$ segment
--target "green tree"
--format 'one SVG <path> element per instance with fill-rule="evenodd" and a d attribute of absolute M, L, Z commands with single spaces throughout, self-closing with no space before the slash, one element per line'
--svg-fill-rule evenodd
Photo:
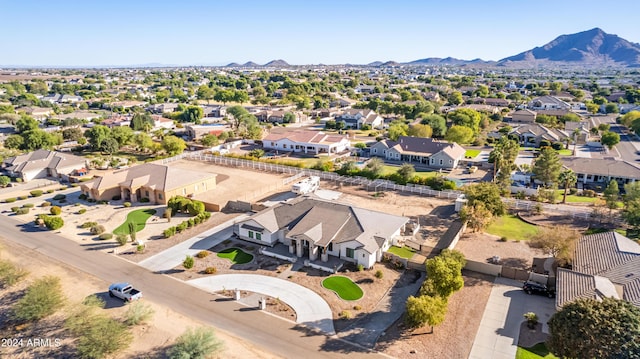
<path fill-rule="evenodd" d="M 207 358 L 221 351 L 224 347 L 223 342 L 217 339 L 214 331 L 209 328 L 201 327 L 194 329 L 190 328 L 176 340 L 176 343 L 168 350 L 167 355 L 169 359 L 203 358 Z"/>
<path fill-rule="evenodd" d="M 564 305 L 561 309 L 553 315 L 549 321 L 550 337 L 547 344 L 551 352 L 560 357 L 575 358 L 601 358 L 605 359 L 622 358 L 636 358 L 640 352 L 640 309 L 627 301 L 606 297 L 601 300 L 589 298 L 582 298 Z"/>
<path fill-rule="evenodd" d="M 569 187 L 571 187 L 576 184 L 577 180 L 577 175 L 572 170 L 568 169 L 563 171 L 559 173 L 558 180 L 559 183 L 562 184 L 563 188 L 564 188 L 563 199 L 562 203 L 566 203 L 567 192 Z"/>
<path fill-rule="evenodd" d="M 205 206 L 203 202 L 195 200 L 192 200 L 187 206 L 187 210 L 191 216 L 196 216 L 200 214 L 205 212 Z"/>
<path fill-rule="evenodd" d="M 32 151 L 38 149 L 50 148 L 53 146 L 61 143 L 61 138 L 59 138 L 54 134 L 47 133 L 43 130 L 39 129 L 29 130 L 21 133 L 23 140 L 23 144 L 21 148 L 28 151 Z"/>
<path fill-rule="evenodd" d="M 208 147 L 217 145 L 219 142 L 219 141 L 218 137 L 212 134 L 205 134 L 200 140 L 201 144 Z"/>
<path fill-rule="evenodd" d="M 196 106 L 189 106 L 183 111 L 181 116 L 180 118 L 182 122 L 188 122 L 199 123 L 201 118 L 202 119 L 204 115 L 204 111 L 202 107 Z"/>
<path fill-rule="evenodd" d="M 127 229 L 128 227 L 128 233 L 131 239 L 131 242 L 135 242 L 136 240 L 137 232 L 136 228 L 136 224 L 132 222 L 128 222 Z"/>
<path fill-rule="evenodd" d="M 70 128 L 67 128 L 62 131 L 62 135 L 65 140 L 72 141 L 78 141 L 82 138 L 84 138 L 83 133 L 83 131 L 79 128 L 74 127 Z"/>
<path fill-rule="evenodd" d="M 154 143 L 152 139 L 148 134 L 144 133 L 139 133 L 134 136 L 133 142 L 136 146 L 137 150 L 141 151 L 145 151 L 150 150 L 153 146 Z"/>
<path fill-rule="evenodd" d="M 467 205 L 473 207 L 477 207 L 477 205 L 481 203 L 493 216 L 500 216 L 506 214 L 506 208 L 500 195 L 500 188 L 495 183 L 487 182 L 483 182 L 474 184 L 464 187 L 464 193 L 467 200 Z"/>
<path fill-rule="evenodd" d="M 414 328 L 418 328 L 427 325 L 431 325 L 431 332 L 433 332 L 433 327 L 442 323 L 445 318 L 447 310 L 447 299 L 422 295 L 417 297 L 411 296 L 407 299 L 406 306 L 406 321 L 407 325 Z"/>
<path fill-rule="evenodd" d="M 408 136 L 417 137 L 428 138 L 432 137 L 433 131 L 429 125 L 421 124 L 417 124 L 409 126 L 408 131 Z"/>
<path fill-rule="evenodd" d="M 185 141 L 178 137 L 174 136 L 166 136 L 163 140 L 161 144 L 162 147 L 167 154 L 171 156 L 174 156 L 181 153 L 186 149 L 186 145 Z"/>
<path fill-rule="evenodd" d="M 27 131 L 34 130 L 39 128 L 39 122 L 34 119 L 28 116 L 23 115 L 16 123 L 15 125 L 16 129 L 17 132 L 21 133 Z"/>
<path fill-rule="evenodd" d="M 534 163 L 532 170 L 535 176 L 535 178 L 547 186 L 557 183 L 562 166 L 557 153 L 552 147 L 545 147 L 541 149 L 539 154 Z"/>
<path fill-rule="evenodd" d="M 59 278 L 50 276 L 46 276 L 37 280 L 27 288 L 25 295 L 17 301 L 13 309 L 13 318 L 18 321 L 37 321 L 52 314 L 62 307 L 64 300 Z"/>
<path fill-rule="evenodd" d="M 149 124 L 152 128 L 154 124 L 154 121 L 150 114 L 146 113 L 136 113 L 132 118 L 132 119 L 130 123 L 130 128 L 134 130 L 135 131 L 144 131 L 148 128 Z"/>
<path fill-rule="evenodd" d="M 404 122 L 400 121 L 393 121 L 390 125 L 388 129 L 388 136 L 391 140 L 396 141 L 397 141 L 400 136 L 407 136 L 408 126 Z"/>
<path fill-rule="evenodd" d="M 0 178 L 0 187 L 5 188 L 11 181 L 10 177 L 3 175 L 1 175 Z"/>
<path fill-rule="evenodd" d="M 108 138 L 111 138 L 111 131 L 108 127 L 101 125 L 96 125 L 85 132 L 85 137 L 87 137 L 89 143 L 94 150 L 100 150 L 103 141 Z"/>
<path fill-rule="evenodd" d="M 572 262 L 576 244 L 580 236 L 580 233 L 574 229 L 568 226 L 555 225 L 553 226 L 540 226 L 536 235 L 533 236 L 531 240 L 530 245 L 535 248 L 541 248 L 546 254 L 550 255 L 558 260 L 560 264 L 567 264 Z"/>
<path fill-rule="evenodd" d="M 370 172 L 372 178 L 379 178 L 382 174 L 384 170 L 384 161 L 377 157 L 373 157 L 375 158 L 372 158 L 368 161 L 367 162 L 365 166 L 366 170 Z"/>
<path fill-rule="evenodd" d="M 426 116 L 422 118 L 421 123 L 422 124 L 430 126 L 432 128 L 433 134 L 432 132 L 433 137 L 442 138 L 445 136 L 447 131 L 446 120 L 445 118 L 439 115 L 435 114 L 431 114 Z"/>
<path fill-rule="evenodd" d="M 631 128 L 632 123 L 636 120 L 640 118 L 640 111 L 635 110 L 629 112 L 625 114 L 620 117 L 620 123 L 626 127 Z"/>
<path fill-rule="evenodd" d="M 131 127 L 123 126 L 118 126 L 111 129 L 111 135 L 117 142 L 120 147 L 125 146 L 131 143 L 134 137 L 134 133 Z"/>
<path fill-rule="evenodd" d="M 4 147 L 8 148 L 9 149 L 17 149 L 24 148 L 24 142 L 25 142 L 23 137 L 19 135 L 10 135 L 5 139 L 4 143 Z"/>
<path fill-rule="evenodd" d="M 490 152 L 488 162 L 494 164 L 494 180 L 504 193 L 509 193 L 509 187 L 511 184 L 511 174 L 515 167 L 515 161 L 519 152 L 519 147 L 518 143 L 507 136 L 503 136 L 494 147 L 494 149 Z"/>
<path fill-rule="evenodd" d="M 197 98 L 201 100 L 206 100 L 208 104 L 210 100 L 213 99 L 214 95 L 214 90 L 209 87 L 205 85 L 201 85 L 198 89 L 196 93 Z"/>
<path fill-rule="evenodd" d="M 436 296 L 447 299 L 455 292 L 461 289 L 464 285 L 464 280 L 461 272 L 466 263 L 463 255 L 458 251 L 451 251 L 445 250 L 443 253 L 426 261 L 427 279 L 425 280 L 421 289 L 421 295 Z"/>
<path fill-rule="evenodd" d="M 104 139 L 101 143 L 99 150 L 110 155 L 111 155 L 119 150 L 120 146 L 118 142 L 115 138 L 111 137 L 109 137 Z"/>
<path fill-rule="evenodd" d="M 412 179 L 415 174 L 415 169 L 413 165 L 408 163 L 403 163 L 399 169 L 398 168 L 397 172 L 400 177 L 405 183 Z"/>
<path fill-rule="evenodd" d="M 458 105 L 464 102 L 463 101 L 462 93 L 458 91 L 453 91 L 448 98 L 448 101 L 453 105 Z"/>
<path fill-rule="evenodd" d="M 604 197 L 606 205 L 609 208 L 611 216 L 612 210 L 617 208 L 617 204 L 619 200 L 619 188 L 617 180 L 611 180 L 608 185 L 604 192 Z"/>
<path fill-rule="evenodd" d="M 619 113 L 619 109 L 617 104 L 615 103 L 607 103 L 605 106 L 605 112 L 609 114 L 610 113 Z"/>
<path fill-rule="evenodd" d="M 620 137 L 618 133 L 607 131 L 602 134 L 601 139 L 601 143 L 606 146 L 609 150 L 614 149 L 612 148 L 620 142 Z"/>
<path fill-rule="evenodd" d="M 585 104 L 588 112 L 592 114 L 597 114 L 600 108 L 600 106 L 599 105 L 592 102 L 588 102 Z"/>
<path fill-rule="evenodd" d="M 473 130 L 474 135 L 479 133 L 480 128 L 480 124 L 482 120 L 482 114 L 475 110 L 466 108 L 461 108 L 448 113 L 447 117 L 454 125 L 463 126 L 467 127 Z"/>
<path fill-rule="evenodd" d="M 296 118 L 294 114 L 291 112 L 287 112 L 284 114 L 283 123 L 294 123 L 296 122 Z"/>
<path fill-rule="evenodd" d="M 454 125 L 449 128 L 445 136 L 445 140 L 450 142 L 454 142 L 460 144 L 467 144 L 472 142 L 474 138 L 474 134 L 472 129 L 468 127 L 464 126 Z"/>
<path fill-rule="evenodd" d="M 483 203 L 477 203 L 473 206 L 466 205 L 459 211 L 460 218 L 462 221 L 467 223 L 467 227 L 471 229 L 474 233 L 482 230 L 486 228 L 493 221 L 494 217 L 492 213 L 485 207 Z"/>

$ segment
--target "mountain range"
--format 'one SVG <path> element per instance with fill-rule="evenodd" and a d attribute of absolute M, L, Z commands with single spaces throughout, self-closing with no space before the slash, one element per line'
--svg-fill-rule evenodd
<path fill-rule="evenodd" d="M 600 27 L 574 34 L 562 35 L 546 44 L 497 61 L 485 61 L 481 59 L 465 60 L 450 57 L 444 58 L 425 58 L 403 63 L 392 61 L 376 61 L 366 65 L 385 67 L 407 65 L 418 65 L 437 66 L 442 65 L 459 66 L 472 65 L 513 67 L 524 68 L 542 66 L 556 66 L 597 67 L 607 66 L 618 67 L 640 67 L 640 44 L 631 42 L 616 35 L 605 33 Z M 227 67 L 286 67 L 290 66 L 285 60 L 273 60 L 262 66 L 250 61 L 242 65 L 234 63 L 228 64 Z"/>

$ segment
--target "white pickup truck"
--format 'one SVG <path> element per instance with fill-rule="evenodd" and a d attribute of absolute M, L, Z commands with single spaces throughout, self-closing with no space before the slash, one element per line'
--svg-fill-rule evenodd
<path fill-rule="evenodd" d="M 116 283 L 109 286 L 109 293 L 110 297 L 116 297 L 121 299 L 126 302 L 130 302 L 142 298 L 142 293 L 138 290 L 133 288 L 130 284 L 126 283 Z"/>

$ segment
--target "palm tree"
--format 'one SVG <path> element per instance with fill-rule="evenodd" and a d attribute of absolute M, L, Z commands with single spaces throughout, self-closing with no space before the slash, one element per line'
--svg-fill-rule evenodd
<path fill-rule="evenodd" d="M 558 177 L 558 181 L 564 185 L 564 190 L 563 203 L 566 203 L 567 191 L 569 186 L 573 186 L 577 181 L 577 175 L 573 171 L 569 169 L 561 172 Z"/>
<path fill-rule="evenodd" d="M 577 138 L 581 131 L 580 127 L 573 130 L 573 138 L 574 146 L 573 153 L 574 157 L 576 153 L 577 142 Z"/>

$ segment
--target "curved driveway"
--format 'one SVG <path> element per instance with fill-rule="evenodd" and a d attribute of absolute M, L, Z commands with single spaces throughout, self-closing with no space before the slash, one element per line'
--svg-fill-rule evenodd
<path fill-rule="evenodd" d="M 327 334 L 331 335 L 335 334 L 331 310 L 328 304 L 317 294 L 311 290 L 297 284 L 281 279 L 269 276 L 250 274 L 223 274 L 190 280 L 186 282 L 207 291 L 212 292 L 226 290 L 232 290 L 236 289 L 253 292 L 280 299 L 293 308 L 297 316 L 297 322 L 310 327 L 316 328 Z"/>

